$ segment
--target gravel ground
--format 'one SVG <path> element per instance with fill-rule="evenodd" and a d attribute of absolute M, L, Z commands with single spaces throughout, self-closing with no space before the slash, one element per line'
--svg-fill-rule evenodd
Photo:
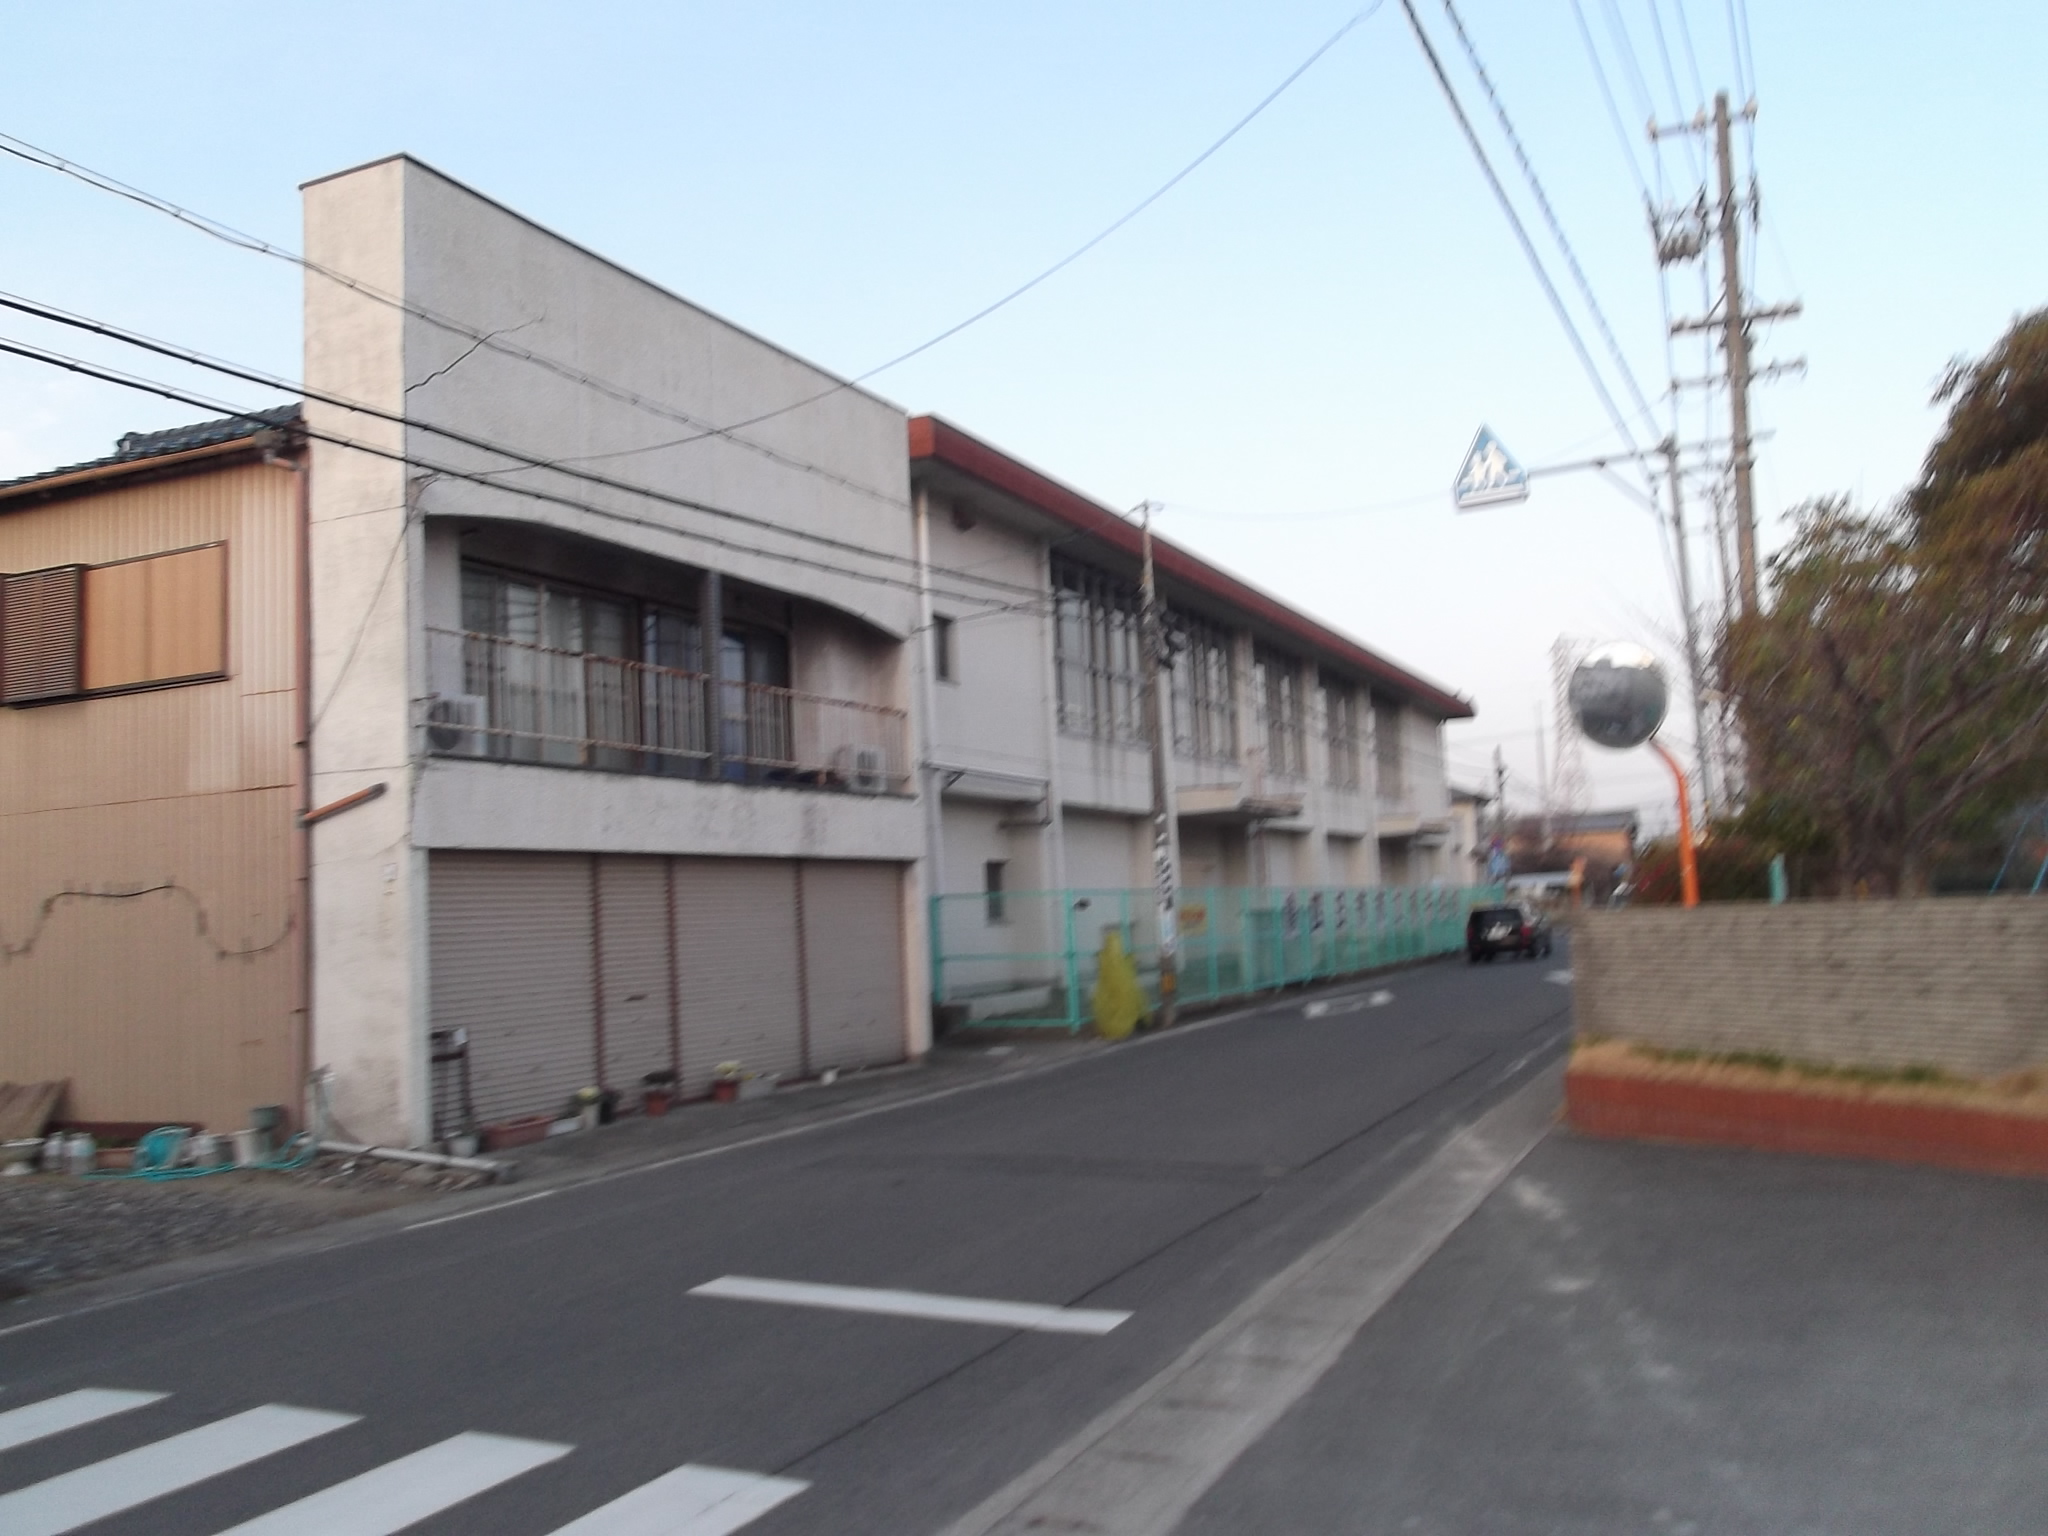
<path fill-rule="evenodd" d="M 52 1174 L 0 1178 L 0 1301 L 251 1240 L 293 1233 L 332 1221 L 411 1203 L 475 1184 L 471 1174 L 324 1156 L 308 1168 L 294 1172 L 234 1172 L 183 1180 L 84 1179 Z"/>

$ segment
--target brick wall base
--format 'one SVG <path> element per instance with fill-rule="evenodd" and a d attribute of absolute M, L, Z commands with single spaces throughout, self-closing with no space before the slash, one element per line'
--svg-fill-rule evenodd
<path fill-rule="evenodd" d="M 1781 1089 L 1747 1089 L 1653 1078 L 1611 1076 L 1572 1069 L 1566 1076 L 1567 1119 L 1573 1130 L 1599 1137 L 1744 1147 L 1749 1149 L 1923 1164 L 1988 1173 L 2048 1178 L 2048 1118 L 1942 1105 L 1870 1100 Z"/>

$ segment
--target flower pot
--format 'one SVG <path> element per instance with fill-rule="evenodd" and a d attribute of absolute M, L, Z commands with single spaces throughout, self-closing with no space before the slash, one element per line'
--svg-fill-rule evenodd
<path fill-rule="evenodd" d="M 553 1120 L 553 1116 L 542 1114 L 522 1117 L 484 1127 L 482 1134 L 484 1148 L 491 1152 L 538 1142 L 546 1138 Z"/>
<path fill-rule="evenodd" d="M 644 1114 L 650 1117 L 664 1116 L 668 1112 L 671 1102 L 671 1090 L 666 1087 L 657 1087 L 651 1086 L 644 1089 L 642 1105 Z"/>
<path fill-rule="evenodd" d="M 738 1099 L 740 1092 L 740 1081 L 736 1079 L 718 1079 L 712 1085 L 712 1098 L 716 1103 L 732 1103 Z"/>

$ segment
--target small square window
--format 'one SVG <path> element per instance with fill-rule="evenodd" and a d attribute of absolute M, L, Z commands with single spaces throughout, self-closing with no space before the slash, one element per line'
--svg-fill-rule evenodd
<path fill-rule="evenodd" d="M 989 924 L 1000 924 L 1006 921 L 1005 878 L 1005 861 L 987 861 L 985 865 L 985 885 L 986 919 Z"/>
<path fill-rule="evenodd" d="M 934 677 L 942 681 L 956 681 L 954 638 L 955 619 L 944 616 L 934 616 L 932 623 L 931 646 Z"/>

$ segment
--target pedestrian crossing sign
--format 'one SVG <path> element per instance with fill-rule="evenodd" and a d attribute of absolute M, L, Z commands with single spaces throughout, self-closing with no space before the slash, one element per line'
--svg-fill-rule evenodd
<path fill-rule="evenodd" d="M 1454 505 L 1459 512 L 1524 500 L 1528 497 L 1527 472 L 1505 448 L 1488 427 L 1482 425 L 1475 436 L 1454 483 Z"/>

